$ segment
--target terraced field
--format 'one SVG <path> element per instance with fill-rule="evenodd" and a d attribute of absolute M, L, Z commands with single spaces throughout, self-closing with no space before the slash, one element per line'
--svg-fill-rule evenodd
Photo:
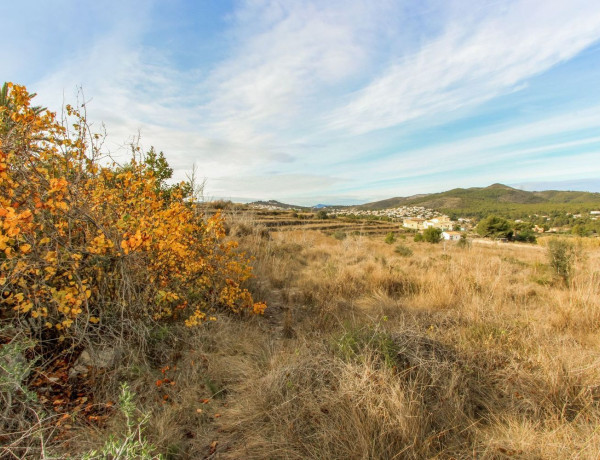
<path fill-rule="evenodd" d="M 329 219 L 320 219 L 316 218 L 316 214 L 306 213 L 296 213 L 289 211 L 268 211 L 248 209 L 239 211 L 242 215 L 242 220 L 246 220 L 256 226 L 261 226 L 265 228 L 270 232 L 275 232 L 301 230 L 307 230 L 320 231 L 327 234 L 333 234 L 334 232 L 350 234 L 375 235 L 384 235 L 390 232 L 403 232 L 400 222 L 391 222 L 363 219 L 353 219 L 340 217 Z"/>

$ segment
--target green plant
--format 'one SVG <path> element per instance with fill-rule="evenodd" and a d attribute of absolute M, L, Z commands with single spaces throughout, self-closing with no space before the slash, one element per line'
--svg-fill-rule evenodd
<path fill-rule="evenodd" d="M 557 276 L 562 279 L 565 284 L 569 282 L 573 269 L 573 265 L 577 255 L 575 245 L 570 241 L 563 239 L 553 239 L 548 242 L 547 250 L 547 254 L 549 261 L 549 265 Z"/>
<path fill-rule="evenodd" d="M 476 228 L 477 233 L 484 237 L 501 238 L 511 238 L 513 235 L 513 230 L 509 221 L 501 217 L 490 215 L 479 222 Z"/>
<path fill-rule="evenodd" d="M 420 233 L 416 233 L 414 237 L 414 241 L 417 242 L 422 242 L 424 239 L 422 234 Z"/>
<path fill-rule="evenodd" d="M 438 228 L 432 227 L 428 227 L 430 228 L 425 229 L 423 233 L 423 240 L 430 243 L 434 244 L 440 242 L 442 238 L 442 230 Z"/>
<path fill-rule="evenodd" d="M 93 450 L 81 456 L 84 460 L 101 459 L 108 459 L 112 460 L 123 459 L 138 459 L 147 460 L 164 458 L 162 455 L 153 453 L 157 450 L 144 436 L 144 430 L 149 418 L 148 414 L 140 413 L 136 406 L 135 401 L 136 394 L 131 391 L 127 383 L 122 383 L 121 388 L 121 393 L 119 399 L 119 409 L 124 417 L 126 426 L 126 432 L 124 438 L 118 438 L 112 435 L 107 440 L 101 450 Z"/>
<path fill-rule="evenodd" d="M 4 401 L 4 407 L 8 410 L 12 405 L 14 399 L 24 397 L 26 401 L 32 401 L 36 399 L 35 393 L 31 392 L 24 383 L 33 368 L 33 363 L 28 361 L 25 356 L 25 352 L 36 344 L 30 339 L 19 339 L 15 338 L 0 347 L 0 396 Z"/>
<path fill-rule="evenodd" d="M 375 356 L 380 363 L 389 368 L 395 368 L 398 364 L 398 357 L 400 350 L 399 345 L 388 332 L 380 330 L 376 327 L 364 327 L 362 328 L 352 328 L 346 331 L 335 341 L 334 350 L 338 353 L 340 357 L 346 361 L 364 361 L 368 355 Z"/>
<path fill-rule="evenodd" d="M 386 244 L 393 244 L 396 240 L 395 234 L 393 232 L 389 232 L 386 236 L 384 241 L 385 241 Z"/>
<path fill-rule="evenodd" d="M 457 246 L 461 248 L 467 248 L 471 247 L 471 242 L 467 237 L 465 234 L 462 234 L 460 239 L 457 243 Z"/>
<path fill-rule="evenodd" d="M 338 230 L 337 230 L 332 234 L 333 238 L 334 238 L 338 240 L 344 240 L 347 236 L 347 235 L 344 231 Z"/>
<path fill-rule="evenodd" d="M 316 215 L 316 218 L 319 219 L 328 219 L 328 213 L 324 210 L 319 210 Z"/>
<path fill-rule="evenodd" d="M 530 229 L 523 229 L 525 230 L 515 231 L 514 238 L 514 240 L 520 242 L 532 243 L 536 243 L 537 239 L 536 235 L 534 231 Z"/>
<path fill-rule="evenodd" d="M 413 251 L 407 246 L 402 244 L 400 244 L 395 247 L 394 252 L 404 257 L 409 257 L 413 255 Z"/>

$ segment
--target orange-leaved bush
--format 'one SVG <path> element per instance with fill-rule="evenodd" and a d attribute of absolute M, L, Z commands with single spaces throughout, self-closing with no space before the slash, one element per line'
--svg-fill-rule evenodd
<path fill-rule="evenodd" d="M 101 137 L 91 132 L 81 109 L 66 106 L 66 119 L 59 122 L 54 113 L 31 105 L 33 96 L 22 86 L 7 83 L 0 94 L 0 317 L 5 322 L 20 323 L 41 338 L 69 338 L 92 327 L 100 328 L 106 321 L 143 320 L 184 320 L 189 327 L 203 322 L 211 312 L 224 308 L 236 312 L 264 313 L 265 304 L 253 302 L 251 295 L 242 285 L 251 275 L 250 259 L 238 251 L 236 242 L 226 240 L 222 217 L 218 214 L 208 217 L 201 214 L 192 200 L 186 197 L 186 187 L 182 184 L 170 187 L 167 194 L 154 169 L 142 160 L 134 159 L 124 167 L 108 166 L 100 158 Z"/>

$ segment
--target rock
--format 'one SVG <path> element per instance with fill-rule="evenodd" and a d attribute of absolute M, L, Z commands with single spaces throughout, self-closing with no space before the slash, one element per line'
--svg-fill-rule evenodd
<path fill-rule="evenodd" d="M 83 351 L 69 372 L 69 377 L 73 378 L 81 374 L 87 373 L 90 368 L 105 369 L 109 368 L 115 365 L 120 352 L 115 348 L 107 347 L 102 349 L 93 351 L 89 349 Z"/>

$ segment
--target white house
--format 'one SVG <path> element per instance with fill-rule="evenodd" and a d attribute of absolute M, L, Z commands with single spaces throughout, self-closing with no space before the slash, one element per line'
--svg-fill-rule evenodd
<path fill-rule="evenodd" d="M 453 241 L 457 241 L 461 239 L 461 233 L 456 231 L 442 231 L 442 236 L 444 240 Z"/>
<path fill-rule="evenodd" d="M 434 218 L 428 220 L 423 223 L 424 228 L 431 228 L 429 227 L 439 228 L 443 230 L 453 230 L 453 225 L 451 221 L 448 216 L 442 216 Z"/>

